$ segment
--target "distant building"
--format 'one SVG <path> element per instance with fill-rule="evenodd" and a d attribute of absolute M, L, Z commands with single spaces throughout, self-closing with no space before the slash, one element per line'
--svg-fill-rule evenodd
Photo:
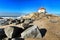
<path fill-rule="evenodd" d="M 46 9 L 44 8 L 40 8 L 38 11 L 38 13 L 46 13 Z"/>

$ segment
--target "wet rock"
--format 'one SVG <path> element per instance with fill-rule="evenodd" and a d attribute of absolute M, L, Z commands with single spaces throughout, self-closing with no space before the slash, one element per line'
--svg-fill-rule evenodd
<path fill-rule="evenodd" d="M 30 27 L 23 32 L 21 34 L 21 38 L 41 38 L 41 35 L 39 30 L 37 26 L 33 26 L 31 27 Z"/>
<path fill-rule="evenodd" d="M 8 24 L 14 24 L 12 23 L 16 24 L 20 23 L 18 19 L 10 20 L 9 18 L 7 21 L 10 23 Z"/>
<path fill-rule="evenodd" d="M 15 23 L 13 24 L 17 25 L 21 23 L 24 23 L 25 19 L 22 18 L 20 19 L 9 20 L 9 24 Z"/>
<path fill-rule="evenodd" d="M 5 25 L 9 25 L 9 21 L 5 21 L 4 24 Z"/>
<path fill-rule="evenodd" d="M 6 35 L 7 35 L 8 38 L 13 38 L 22 36 L 20 35 L 24 30 L 21 28 L 19 28 L 15 26 L 9 26 L 11 27 L 6 27 L 4 30 Z"/>
<path fill-rule="evenodd" d="M 0 25 L 4 25 L 4 22 L 7 20 L 4 19 L 2 20 L 0 20 Z"/>
<path fill-rule="evenodd" d="M 7 22 L 10 24 L 12 24 L 14 20 L 12 19 L 7 19 Z"/>
<path fill-rule="evenodd" d="M 3 19 L 5 20 L 0 20 L 0 25 L 7 25 L 11 24 L 11 21 L 8 19 Z"/>
<path fill-rule="evenodd" d="M 0 19 L 5 19 L 1 17 L 0 17 Z"/>

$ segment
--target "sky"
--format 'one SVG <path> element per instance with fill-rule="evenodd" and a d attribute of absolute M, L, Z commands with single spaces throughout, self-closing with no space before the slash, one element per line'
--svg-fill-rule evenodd
<path fill-rule="evenodd" d="M 37 12 L 39 8 L 43 7 L 44 8 L 45 8 L 48 13 L 52 14 L 56 14 L 60 15 L 60 0 L 0 0 L 0 16 L 18 16 L 22 14 L 26 14 L 34 12 Z"/>

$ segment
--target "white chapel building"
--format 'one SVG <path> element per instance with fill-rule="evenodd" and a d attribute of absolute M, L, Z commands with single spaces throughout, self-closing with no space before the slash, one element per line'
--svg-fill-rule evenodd
<path fill-rule="evenodd" d="M 40 8 L 38 11 L 38 13 L 46 13 L 46 9 L 44 8 Z"/>

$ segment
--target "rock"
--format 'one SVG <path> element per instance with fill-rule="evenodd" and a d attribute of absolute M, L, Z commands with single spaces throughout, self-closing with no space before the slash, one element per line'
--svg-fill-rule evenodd
<path fill-rule="evenodd" d="M 12 36 L 12 38 L 21 37 L 21 35 L 20 35 L 24 30 L 24 29 L 16 27 L 13 27 L 14 29 Z"/>
<path fill-rule="evenodd" d="M 13 35 L 14 28 L 10 27 L 6 27 L 4 30 L 6 35 L 7 35 L 8 38 L 12 38 L 12 33 Z"/>
<path fill-rule="evenodd" d="M 3 19 L 5 20 L 0 20 L 0 24 L 3 25 L 9 25 L 10 23 L 11 22 L 7 19 Z"/>
<path fill-rule="evenodd" d="M 37 26 L 34 26 L 30 27 L 23 32 L 21 34 L 21 38 L 42 38 L 39 30 Z"/>
<path fill-rule="evenodd" d="M 24 23 L 32 23 L 34 21 L 31 19 L 26 19 Z"/>
<path fill-rule="evenodd" d="M 20 21 L 22 23 L 24 23 L 25 19 L 21 18 Z"/>
<path fill-rule="evenodd" d="M 0 19 L 5 19 L 1 17 L 0 17 Z"/>
<path fill-rule="evenodd" d="M 21 18 L 22 19 L 15 19 L 15 21 L 16 25 L 22 23 L 24 23 L 25 20 Z"/>
<path fill-rule="evenodd" d="M 0 29 L 0 39 L 2 39 L 8 36 L 5 35 L 4 29 Z"/>
<path fill-rule="evenodd" d="M 44 37 L 47 31 L 45 28 L 43 28 L 39 29 L 39 30 L 41 34 L 42 38 Z"/>
<path fill-rule="evenodd" d="M 12 20 L 11 23 L 16 23 L 16 20 Z"/>
<path fill-rule="evenodd" d="M 5 33 L 6 34 L 8 38 L 13 38 L 22 36 L 20 35 L 24 30 L 21 28 L 19 28 L 15 26 L 12 26 L 8 27 L 4 29 Z"/>
<path fill-rule="evenodd" d="M 4 40 L 9 40 L 9 38 L 3 38 L 5 39 L 1 39 Z"/>
<path fill-rule="evenodd" d="M 44 40 L 41 38 L 27 38 L 24 40 Z"/>
<path fill-rule="evenodd" d="M 5 21 L 4 24 L 5 25 L 9 25 L 9 21 Z"/>
<path fill-rule="evenodd" d="M 0 40 L 25 40 L 22 38 L 16 37 L 18 38 L 5 38 Z"/>
<path fill-rule="evenodd" d="M 16 19 L 16 25 L 19 24 L 20 24 L 20 20 Z"/>
<path fill-rule="evenodd" d="M 2 40 L 1 38 L 0 40 Z"/>
<path fill-rule="evenodd" d="M 28 28 L 29 26 L 29 24 L 25 23 L 22 24 L 22 25 L 24 29 Z"/>
<path fill-rule="evenodd" d="M 4 20 L 0 20 L 0 25 L 4 25 L 5 20 L 3 19 Z"/>
<path fill-rule="evenodd" d="M 12 40 L 25 40 L 22 38 L 12 38 Z"/>

